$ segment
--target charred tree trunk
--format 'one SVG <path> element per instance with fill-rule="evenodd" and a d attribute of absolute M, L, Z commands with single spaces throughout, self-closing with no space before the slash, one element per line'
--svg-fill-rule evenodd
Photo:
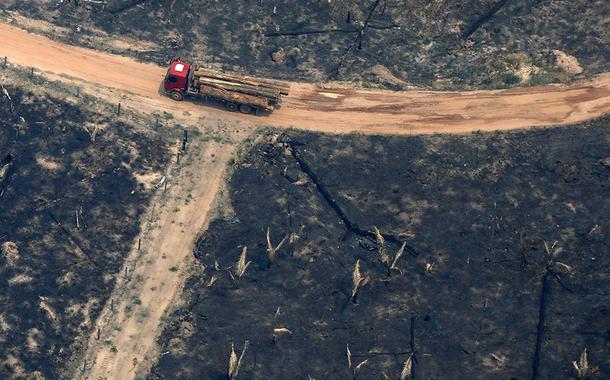
<path fill-rule="evenodd" d="M 110 8 L 109 12 L 112 14 L 117 14 L 130 9 L 138 5 L 147 1 L 149 0 L 131 0 L 129 1 L 125 1 L 118 4 Z"/>
<path fill-rule="evenodd" d="M 470 25 L 462 35 L 464 39 L 468 38 L 480 28 L 484 24 L 490 20 L 495 14 L 509 2 L 509 0 L 500 0 L 490 9 L 481 17 Z"/>

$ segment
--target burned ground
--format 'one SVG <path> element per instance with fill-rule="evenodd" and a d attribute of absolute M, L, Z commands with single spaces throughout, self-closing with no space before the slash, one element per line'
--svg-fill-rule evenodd
<path fill-rule="evenodd" d="M 367 359 L 356 371 L 356 379 L 398 378 L 406 358 L 413 354 L 412 378 L 432 379 L 513 379 L 574 378 L 573 363 L 587 347 L 594 378 L 607 378 L 610 366 L 606 353 L 610 343 L 608 281 L 609 173 L 610 119 L 606 117 L 577 126 L 461 136 L 400 137 L 337 136 L 291 132 L 286 135 L 272 132 L 236 162 L 228 190 L 233 211 L 214 221 L 199 240 L 195 254 L 202 267 L 188 280 L 184 296 L 187 304 L 170 315 L 160 343 L 163 354 L 149 379 L 225 379 L 232 343 L 238 356 L 246 340 L 249 344 L 237 378 L 264 379 L 352 378 L 346 355 L 348 344 L 354 368 Z M 390 273 L 379 258 L 380 246 L 371 233 L 376 226 L 384 234 L 386 251 L 393 256 L 403 239 L 409 246 Z M 358 259 L 362 276 L 369 278 L 352 303 L 352 274 Z M 267 260 L 267 227 L 274 247 L 286 236 L 276 261 Z M 236 264 L 244 246 L 248 247 L 247 261 L 252 261 L 241 278 L 236 275 Z"/>
<path fill-rule="evenodd" d="M 0 379 L 58 379 L 75 349 L 80 349 L 79 335 L 88 336 L 100 311 L 113 288 L 115 276 L 129 252 L 140 225 L 139 220 L 150 198 L 150 192 L 144 191 L 134 175 L 162 171 L 167 159 L 164 140 L 155 132 L 144 133 L 131 124 L 114 116 L 93 111 L 87 104 L 102 104 L 97 100 L 83 96 L 80 101 L 57 100 L 36 90 L 32 92 L 16 86 L 5 86 L 14 106 L 4 97 L 0 102 L 0 153 L 3 159 L 0 167 L 10 162 L 8 173 L 0 183 L 0 242 L 3 248 L 0 262 Z M 32 87 L 41 86 L 50 89 L 50 84 L 33 82 Z"/>
<path fill-rule="evenodd" d="M 505 87 L 520 84 L 538 84 L 569 79 L 574 76 L 559 67 L 553 50 L 560 50 L 577 58 L 586 75 L 608 71 L 609 39 L 605 16 L 610 8 L 606 1 L 528 1 L 482 0 L 454 1 L 375 0 L 360 2 L 350 0 L 332 1 L 261 1 L 113 0 L 94 3 L 71 0 L 58 7 L 54 2 L 35 0 L 9 0 L 0 5 L 0 10 L 18 11 L 24 15 L 52 22 L 66 28 L 61 32 L 52 32 L 50 36 L 98 49 L 107 49 L 163 64 L 175 56 L 182 56 L 227 70 L 294 80 L 319 81 L 338 79 L 393 88 L 404 88 L 411 84 L 441 88 Z M 132 37 L 145 43 L 112 43 L 105 45 L 99 41 L 109 36 L 121 38 Z M 356 38 L 363 29 L 362 39 Z M 37 29 L 30 22 L 27 27 Z"/>

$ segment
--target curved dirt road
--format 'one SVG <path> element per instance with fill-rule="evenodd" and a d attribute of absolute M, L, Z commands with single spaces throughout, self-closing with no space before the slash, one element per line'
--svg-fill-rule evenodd
<path fill-rule="evenodd" d="M 555 85 L 496 91 L 448 92 L 417 91 L 399 92 L 334 87 L 300 83 L 291 83 L 291 93 L 284 101 L 283 107 L 267 117 L 227 114 L 227 118 L 239 118 L 254 123 L 332 132 L 390 133 L 395 134 L 450 132 L 456 133 L 480 130 L 510 129 L 531 126 L 569 124 L 593 118 L 610 111 L 610 72 L 568 86 Z M 114 89 L 130 96 L 139 109 L 162 110 L 169 112 L 184 111 L 197 115 L 225 112 L 189 102 L 178 103 L 159 95 L 159 87 L 166 69 L 156 65 L 141 63 L 128 58 L 64 44 L 0 23 L 0 57 L 7 56 L 11 62 L 41 70 L 49 74 L 61 75 L 58 79 L 69 79 Z"/>

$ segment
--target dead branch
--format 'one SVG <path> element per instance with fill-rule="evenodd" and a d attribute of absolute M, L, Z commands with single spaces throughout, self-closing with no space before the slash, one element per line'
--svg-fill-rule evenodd
<path fill-rule="evenodd" d="M 466 39 L 470 37 L 474 33 L 484 24 L 490 20 L 497 12 L 507 4 L 509 0 L 500 0 L 482 16 L 470 25 L 462 35 L 463 38 Z"/>
<path fill-rule="evenodd" d="M 112 14 L 117 14 L 123 12 L 132 8 L 149 0 L 132 0 L 124 3 L 111 8 L 109 11 Z"/>
<path fill-rule="evenodd" d="M 83 129 L 87 132 L 90 138 L 91 143 L 94 143 L 95 141 L 96 135 L 99 129 L 99 126 L 96 124 L 93 129 L 94 130 L 90 130 L 87 126 L 83 125 Z"/>
<path fill-rule="evenodd" d="M 52 212 L 46 211 L 51 218 L 57 225 L 60 229 L 68 238 L 70 242 L 78 248 L 80 252 L 81 252 L 88 258 L 90 262 L 94 264 L 96 268 L 100 268 L 98 264 L 88 252 L 82 246 L 76 237 L 69 231 L 65 228 Z"/>
<path fill-rule="evenodd" d="M 362 37 L 366 29 L 369 25 L 370 20 L 372 17 L 381 0 L 376 0 L 368 14 L 367 17 L 361 27 L 357 30 L 357 34 L 354 42 L 350 45 L 341 58 L 336 68 L 333 72 L 331 76 L 336 78 L 339 76 L 339 72 L 342 66 L 349 55 L 357 46 L 361 47 Z"/>
<path fill-rule="evenodd" d="M 535 380 L 539 378 L 539 373 L 540 359 L 542 343 L 546 333 L 545 329 L 546 307 L 547 307 L 550 288 L 550 272 L 546 270 L 542 277 L 539 301 L 538 320 L 535 343 L 535 348 L 532 360 L 532 380 Z"/>
<path fill-rule="evenodd" d="M 302 172 L 306 174 L 313 183 L 321 196 L 334 211 L 347 228 L 349 232 L 353 233 L 359 236 L 376 239 L 376 235 L 373 231 L 362 229 L 355 222 L 350 219 L 346 213 L 336 201 L 308 163 L 299 151 L 296 143 L 291 141 L 289 136 L 283 135 L 284 142 L 290 147 L 290 152 L 299 165 Z M 387 241 L 397 244 L 402 245 L 405 241 L 404 237 L 391 234 L 382 233 L 382 237 Z M 410 245 L 406 243 L 405 249 L 414 256 L 418 256 L 418 252 Z"/>
<path fill-rule="evenodd" d="M 304 35 L 320 34 L 331 33 L 358 33 L 360 30 L 360 28 L 352 28 L 348 29 L 338 28 L 330 28 L 332 29 L 308 30 L 296 31 L 274 32 L 267 33 L 263 36 L 268 37 L 297 36 Z M 390 25 L 369 25 L 368 28 L 372 29 L 381 30 L 394 29 L 398 29 L 401 27 L 395 23 Z"/>

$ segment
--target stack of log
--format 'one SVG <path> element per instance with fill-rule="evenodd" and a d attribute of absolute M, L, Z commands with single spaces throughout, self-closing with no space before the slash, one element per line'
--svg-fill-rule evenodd
<path fill-rule="evenodd" d="M 288 95 L 289 86 L 277 81 L 228 74 L 197 67 L 193 72 L 192 87 L 199 90 L 199 94 L 220 98 L 230 102 L 254 106 L 271 111 L 275 105 L 280 103 L 282 95 Z"/>

